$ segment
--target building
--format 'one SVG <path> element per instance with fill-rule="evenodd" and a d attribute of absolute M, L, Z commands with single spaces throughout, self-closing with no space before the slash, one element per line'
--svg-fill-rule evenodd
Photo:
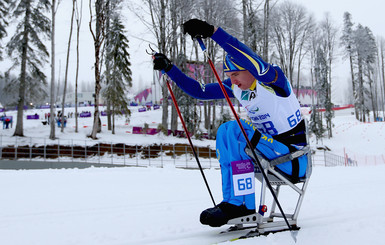
<path fill-rule="evenodd" d="M 86 106 L 93 105 L 94 103 L 94 92 L 79 92 L 78 94 L 77 92 L 78 98 L 78 106 Z M 65 102 L 66 106 L 75 106 L 75 93 L 66 93 Z M 56 105 L 60 105 L 61 106 L 63 98 L 62 94 L 60 97 L 59 95 L 56 101 Z M 99 97 L 100 104 L 104 104 L 104 99 L 101 97 Z"/>

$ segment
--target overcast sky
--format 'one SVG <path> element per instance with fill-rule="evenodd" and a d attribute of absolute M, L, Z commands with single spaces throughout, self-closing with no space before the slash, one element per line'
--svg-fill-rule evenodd
<path fill-rule="evenodd" d="M 326 12 L 330 13 L 332 19 L 337 27 L 342 28 L 343 12 L 348 11 L 352 14 L 353 22 L 361 24 L 370 28 L 375 36 L 380 36 L 385 37 L 384 17 L 385 2 L 381 0 L 319 0 L 295 0 L 294 2 L 301 4 L 307 8 L 309 12 L 314 13 L 317 21 L 322 20 Z M 130 42 L 130 49 L 133 77 L 134 90 L 143 89 L 152 82 L 152 69 L 151 58 L 146 54 L 145 50 L 150 42 L 156 41 L 147 30 L 139 19 L 129 11 L 125 11 L 125 24 Z M 60 78 L 64 79 L 65 64 L 71 13 L 72 5 L 72 1 L 65 1 L 61 2 L 57 15 L 56 42 L 56 68 L 57 72 L 56 79 Z M 80 49 L 81 49 L 79 81 L 94 81 L 94 76 L 93 64 L 94 62 L 94 50 L 92 38 L 89 29 L 89 19 L 88 0 L 83 0 L 84 4 L 81 39 Z M 339 83 L 333 87 L 339 90 L 338 86 L 344 86 L 348 75 L 348 69 L 341 65 L 336 68 L 335 76 Z M 74 31 L 70 60 L 72 65 L 69 69 L 69 81 L 74 81 L 75 75 L 76 54 L 75 53 L 75 33 Z M 9 63 L 5 62 L 0 62 L 1 71 L 10 66 Z M 48 78 L 50 74 L 50 65 L 48 64 L 45 69 Z M 49 41 L 46 46 L 50 49 Z M 14 34 L 10 32 L 9 36 Z"/>
<path fill-rule="evenodd" d="M 307 8 L 311 12 L 313 12 L 317 20 L 321 20 L 326 12 L 330 13 L 333 20 L 342 28 L 343 18 L 343 13 L 347 11 L 351 14 L 354 23 L 359 23 L 370 28 L 375 36 L 379 35 L 380 36 L 385 37 L 385 30 L 384 26 L 385 20 L 384 16 L 385 2 L 382 0 L 296 0 L 292 2 L 295 2 L 301 4 Z"/>

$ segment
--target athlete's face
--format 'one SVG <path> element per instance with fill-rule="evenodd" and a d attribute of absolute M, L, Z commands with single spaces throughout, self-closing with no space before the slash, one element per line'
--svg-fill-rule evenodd
<path fill-rule="evenodd" d="M 255 78 L 248 70 L 244 70 L 242 71 L 226 72 L 226 75 L 231 79 L 231 83 L 238 87 L 242 90 L 246 90 L 249 89 L 255 80 Z"/>

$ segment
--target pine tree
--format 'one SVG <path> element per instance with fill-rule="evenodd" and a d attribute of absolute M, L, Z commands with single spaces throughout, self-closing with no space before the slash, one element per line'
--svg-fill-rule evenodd
<path fill-rule="evenodd" d="M 25 105 L 30 105 L 39 104 L 46 99 L 48 95 L 47 90 L 47 83 L 42 83 L 41 80 L 37 79 L 36 78 L 27 76 L 28 82 L 26 82 L 26 91 L 28 91 L 29 92 L 25 94 L 24 102 L 25 100 Z M 7 96 L 8 98 L 11 97 L 10 99 L 14 98 L 18 96 L 18 94 L 20 83 L 19 79 L 17 77 L 10 75 L 7 71 L 6 76 L 6 85 L 4 88 L 4 93 L 5 93 L 12 96 Z M 7 101 L 12 104 L 12 100 Z"/>
<path fill-rule="evenodd" d="M 14 136 L 23 136 L 23 108 L 25 104 L 25 94 L 29 81 L 36 81 L 40 84 L 46 84 L 46 76 L 41 70 L 41 68 L 46 61 L 47 63 L 48 52 L 46 47 L 40 37 L 50 37 L 50 21 L 43 13 L 43 11 L 48 11 L 51 7 L 49 0 L 18 0 L 10 3 L 11 16 L 20 22 L 17 25 L 16 32 L 7 45 L 7 53 L 13 60 L 13 65 L 11 69 L 18 67 L 20 68 L 20 74 L 18 78 L 19 82 L 19 88 L 18 109 L 16 126 Z"/>
<path fill-rule="evenodd" d="M 371 86 L 370 85 L 370 80 L 373 73 L 373 68 L 375 61 L 377 53 L 376 54 L 377 49 L 375 41 L 373 35 L 369 29 L 370 28 L 365 27 L 360 24 L 359 23 L 354 31 L 354 52 L 356 53 L 357 59 L 356 63 L 357 69 L 357 77 L 358 83 L 357 90 L 358 98 L 359 118 L 361 121 L 366 122 L 366 114 L 369 112 L 368 99 L 371 99 L 371 93 L 367 85 Z"/>
<path fill-rule="evenodd" d="M 325 51 L 318 47 L 315 54 L 314 66 L 314 75 L 316 83 L 314 88 L 317 93 L 317 101 L 316 105 L 313 105 L 312 110 L 311 118 L 309 128 L 310 126 L 311 131 L 315 134 L 317 142 L 321 138 L 322 138 L 325 131 L 326 131 L 324 125 L 323 126 L 322 114 L 319 110 L 319 106 L 325 106 L 327 100 L 328 74 L 329 69 L 328 66 L 327 59 Z"/>
<path fill-rule="evenodd" d="M 376 61 L 378 53 L 377 52 L 377 46 L 375 38 L 371 30 L 367 27 L 365 27 L 366 37 L 366 46 L 365 44 L 366 50 L 364 66 L 365 67 L 364 72 L 365 76 L 367 79 L 367 83 L 369 86 L 369 93 L 367 97 L 372 107 L 371 109 L 373 112 L 373 121 L 375 121 L 377 116 L 377 103 L 375 102 L 376 98 L 374 89 L 375 69 Z"/>
<path fill-rule="evenodd" d="M 357 88 L 357 82 L 355 78 L 354 67 L 355 54 L 353 48 L 354 50 L 354 45 L 353 26 L 351 14 L 349 12 L 345 12 L 343 17 L 344 21 L 344 26 L 342 31 L 342 35 L 340 39 L 345 51 L 345 54 L 349 59 L 351 78 L 352 88 L 352 92 L 354 100 L 355 109 L 355 113 L 356 119 L 360 119 L 358 117 L 358 108 L 357 103 L 358 105 Z"/>
<path fill-rule="evenodd" d="M 324 99 L 323 104 L 325 108 L 325 112 L 326 128 L 328 133 L 328 137 L 331 138 L 332 136 L 332 127 L 333 129 L 332 119 L 334 116 L 334 112 L 332 109 L 334 105 L 331 100 L 332 72 L 332 67 L 334 59 L 334 53 L 335 41 L 337 30 L 333 25 L 333 22 L 328 14 L 326 14 L 324 20 L 320 24 L 321 37 L 321 42 L 320 46 L 326 59 L 327 63 L 327 75 L 326 80 L 323 85 L 325 89 L 325 95 Z"/>
<path fill-rule="evenodd" d="M 116 114 L 122 114 L 123 111 L 128 117 L 130 114 L 129 107 L 129 101 L 126 95 L 128 88 L 132 86 L 132 79 L 131 77 L 132 73 L 130 69 L 131 64 L 129 60 L 130 56 L 127 50 L 129 47 L 128 42 L 129 42 L 125 35 L 124 26 L 118 14 L 113 14 L 111 21 L 111 25 L 108 31 L 106 43 L 107 43 L 106 50 L 106 66 L 108 68 L 104 74 L 106 85 L 102 92 L 103 95 L 110 104 L 111 106 L 111 112 L 113 120 L 112 133 L 115 133 L 114 119 Z"/>
<path fill-rule="evenodd" d="M 6 18 L 9 12 L 8 13 L 8 8 L 9 0 L 3 0 L 1 1 L 0 2 L 0 40 L 7 36 L 6 26 L 8 25 Z M 0 62 L 2 59 L 2 47 L 0 43 Z"/>

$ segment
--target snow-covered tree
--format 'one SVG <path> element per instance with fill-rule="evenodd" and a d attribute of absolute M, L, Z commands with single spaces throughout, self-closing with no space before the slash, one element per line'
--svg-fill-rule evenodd
<path fill-rule="evenodd" d="M 77 62 L 76 63 L 75 84 L 75 115 L 78 115 L 78 80 L 79 74 L 80 54 L 79 46 L 80 42 L 80 30 L 82 18 L 83 5 L 83 1 L 81 0 L 80 3 L 80 10 L 79 7 L 79 1 L 75 0 L 73 2 L 73 4 L 77 5 L 75 7 L 75 11 L 76 31 L 76 41 L 77 39 L 76 46 L 76 57 Z M 75 116 L 75 131 L 77 134 L 78 130 L 78 118 L 79 117 Z"/>
<path fill-rule="evenodd" d="M 366 78 L 367 84 L 369 87 L 369 97 L 366 102 L 372 106 L 367 105 L 371 110 L 373 113 L 373 120 L 374 122 L 377 117 L 377 109 L 376 96 L 378 92 L 379 91 L 375 91 L 375 68 L 377 57 L 377 46 L 375 38 L 371 30 L 367 27 L 365 27 L 366 35 L 367 36 L 366 43 L 366 52 L 364 66 L 364 74 Z"/>
<path fill-rule="evenodd" d="M 379 72 L 381 92 L 381 97 L 380 101 L 382 106 L 379 108 L 382 109 L 382 115 L 384 119 L 385 117 L 385 72 L 385 40 L 382 36 L 378 41 L 378 50 L 379 55 L 378 60 Z M 381 82 L 382 80 L 382 84 Z"/>
<path fill-rule="evenodd" d="M 275 48 L 279 55 L 279 59 L 278 63 L 292 84 L 294 83 L 294 72 L 295 64 L 300 60 L 299 55 L 305 44 L 306 39 L 308 39 L 312 31 L 313 19 L 308 13 L 306 9 L 301 5 L 286 1 L 272 9 L 270 24 L 268 28 L 272 29 L 271 37 L 274 44 Z"/>
<path fill-rule="evenodd" d="M 148 10 L 151 19 L 151 23 L 145 23 L 150 31 L 153 33 L 156 38 L 157 51 L 166 55 L 168 55 L 168 44 L 167 40 L 169 40 L 168 36 L 171 32 L 169 23 L 167 20 L 170 18 L 167 16 L 168 6 L 169 0 L 143 0 L 144 3 Z M 162 86 L 162 97 L 163 101 L 162 112 L 162 128 L 168 129 L 168 91 L 163 79 Z M 143 16 L 142 19 L 146 19 Z"/>
<path fill-rule="evenodd" d="M 72 0 L 72 4 L 71 19 L 70 28 L 67 46 L 66 63 L 65 71 L 65 75 L 63 89 L 62 105 L 61 114 L 61 119 L 60 117 L 61 122 L 64 122 L 65 118 L 65 101 L 67 90 L 68 77 L 69 63 L 70 54 L 71 46 L 71 42 L 73 29 L 74 19 L 76 7 L 76 0 Z M 64 123 L 61 123 L 61 132 L 64 132 Z M 56 0 L 52 0 L 54 1 Z"/>
<path fill-rule="evenodd" d="M 49 54 L 46 47 L 40 37 L 50 37 L 51 32 L 50 27 L 50 20 L 44 15 L 44 11 L 48 11 L 51 5 L 49 0 L 15 0 L 10 2 L 11 15 L 18 23 L 15 33 L 8 43 L 7 46 L 7 53 L 12 58 L 13 62 L 11 69 L 20 68 L 20 73 L 18 77 L 19 87 L 18 109 L 16 126 L 14 134 L 16 136 L 23 136 L 23 108 L 25 104 L 25 94 L 30 82 L 35 81 L 37 85 L 46 84 L 46 77 L 41 68 L 47 61 Z"/>
<path fill-rule="evenodd" d="M 94 65 L 95 73 L 94 71 L 95 77 L 94 110 L 94 118 L 92 131 L 90 137 L 93 139 L 97 139 L 97 133 L 101 131 L 101 123 L 99 109 L 99 99 L 101 87 L 101 83 L 102 49 L 105 38 L 105 34 L 106 6 L 106 0 L 95 0 L 94 4 L 95 10 L 95 16 L 93 14 L 90 8 L 91 14 L 91 18 L 89 24 L 90 31 L 92 35 L 94 43 L 95 57 L 95 61 Z M 93 21 L 94 21 L 93 17 L 95 17 L 95 21 L 95 25 L 93 28 Z M 90 0 L 90 7 L 92 1 Z"/>
<path fill-rule="evenodd" d="M 370 109 L 368 103 L 371 98 L 370 85 L 371 81 L 370 77 L 373 73 L 373 66 L 375 62 L 377 49 L 375 40 L 369 28 L 365 27 L 360 24 L 359 23 L 354 31 L 354 52 L 356 53 L 357 59 L 356 63 L 357 69 L 357 73 L 358 85 L 357 89 L 359 104 L 358 103 L 359 113 L 359 119 L 364 122 L 366 122 L 366 115 Z"/>
<path fill-rule="evenodd" d="M 326 81 L 321 81 L 323 89 L 326 89 L 322 103 L 325 108 L 325 113 L 326 127 L 328 134 L 329 139 L 333 136 L 332 131 L 333 126 L 332 123 L 332 119 L 334 115 L 331 92 L 332 91 L 331 87 L 332 83 L 332 72 L 333 62 L 335 58 L 334 50 L 335 48 L 336 37 L 337 29 L 333 26 L 332 21 L 329 15 L 330 14 L 326 14 L 324 20 L 320 24 L 321 40 L 320 44 L 320 48 L 324 55 L 327 62 L 326 68 L 328 69 L 327 73 Z"/>
<path fill-rule="evenodd" d="M 355 108 L 356 118 L 361 121 L 366 121 L 368 112 L 372 109 L 374 117 L 376 117 L 377 103 L 376 96 L 378 92 L 374 90 L 375 69 L 375 65 L 378 58 L 376 41 L 373 34 L 370 29 L 359 24 L 355 28 L 352 21 L 352 17 L 350 13 L 346 12 L 344 15 L 344 23 L 343 34 L 341 37 L 341 43 L 343 46 L 345 51 L 345 55 L 349 58 L 350 64 L 352 86 Z"/>
<path fill-rule="evenodd" d="M 215 26 L 220 26 L 230 33 L 242 40 L 242 33 L 243 33 L 237 13 L 233 10 L 237 8 L 234 1 L 226 0 L 209 0 L 211 1 L 200 0 L 198 3 L 197 14 L 198 18 L 202 19 Z M 205 127 L 208 131 L 209 137 L 215 137 L 217 128 L 216 127 L 217 116 L 215 103 L 208 102 L 204 102 L 204 121 Z M 222 49 L 211 39 L 205 40 L 207 50 L 213 63 L 222 62 L 224 53 Z M 204 83 L 215 83 L 217 82 L 206 60 L 204 60 L 205 68 L 205 73 L 203 79 Z M 197 44 L 196 49 L 197 54 L 200 53 L 198 45 Z M 198 55 L 195 56 L 198 62 Z"/>
<path fill-rule="evenodd" d="M 107 32 L 106 49 L 106 69 L 104 77 L 105 79 L 106 85 L 102 92 L 103 95 L 111 107 L 109 111 L 112 116 L 112 134 L 115 134 L 115 114 L 121 115 L 123 111 L 127 117 L 131 116 L 128 108 L 129 104 L 129 100 L 126 96 L 126 92 L 128 92 L 128 88 L 132 86 L 132 79 L 131 77 L 132 73 L 130 69 L 131 64 L 129 60 L 130 56 L 128 52 L 129 45 L 128 44 L 129 41 L 125 35 L 125 28 L 121 20 L 121 16 L 116 12 L 112 14 L 111 22 L 108 26 Z"/>
<path fill-rule="evenodd" d="M 14 87 L 13 86 L 11 90 L 9 85 L 13 84 L 9 81 L 17 81 L 17 77 L 13 74 L 5 73 L 4 76 L 0 77 L 0 103 L 1 103 L 3 107 L 12 106 L 16 106 L 18 94 L 18 91 L 14 89 Z"/>
<path fill-rule="evenodd" d="M 317 103 L 313 105 L 311 117 L 309 126 L 312 132 L 315 134 L 317 141 L 322 138 L 325 131 L 325 126 L 324 128 L 322 117 L 322 113 L 319 111 L 320 107 L 326 107 L 328 102 L 328 85 L 329 87 L 328 78 L 328 73 L 329 71 L 327 59 L 327 54 L 318 43 L 316 50 L 314 64 L 314 72 L 315 84 L 314 89 L 317 93 Z"/>
<path fill-rule="evenodd" d="M 3 0 L 1 1 L 0 2 L 0 41 L 7 35 L 6 27 L 8 24 L 8 22 L 6 18 L 9 12 L 8 9 L 9 0 Z M 0 61 L 2 60 L 2 49 L 3 49 L 0 42 Z"/>
<path fill-rule="evenodd" d="M 182 33 L 179 28 L 184 22 L 188 20 L 191 15 L 191 10 L 196 3 L 192 2 L 187 2 L 183 0 L 170 0 L 168 6 L 170 19 L 169 23 L 170 27 L 170 34 L 168 43 L 169 45 L 169 56 L 172 61 L 184 72 L 186 71 L 186 58 L 185 54 L 186 50 L 186 37 Z M 191 113 L 193 111 L 194 99 L 185 94 L 180 88 L 173 83 L 171 83 L 172 88 L 175 96 L 180 107 L 181 112 L 184 119 L 187 125 L 188 131 L 194 133 L 194 127 L 191 127 L 190 122 L 192 122 Z M 171 120 L 170 127 L 172 132 L 175 133 L 178 128 L 178 115 L 175 106 L 171 106 Z"/>
<path fill-rule="evenodd" d="M 345 12 L 343 18 L 344 25 L 343 26 L 342 34 L 340 39 L 341 41 L 341 45 L 343 46 L 344 50 L 344 56 L 348 58 L 349 60 L 350 68 L 351 80 L 352 88 L 352 92 L 354 100 L 355 110 L 355 115 L 358 120 L 358 107 L 357 105 L 358 103 L 356 86 L 357 82 L 355 78 L 354 67 L 354 62 L 356 58 L 353 48 L 354 48 L 354 43 L 353 28 L 352 17 L 350 13 L 349 12 Z"/>
<path fill-rule="evenodd" d="M 55 32 L 57 4 L 56 0 L 52 0 L 51 9 L 51 71 L 50 92 L 50 113 L 51 117 L 49 118 L 48 118 L 50 125 L 50 133 L 49 137 L 52 141 L 56 138 L 55 133 L 55 125 L 54 121 L 55 103 L 56 98 L 55 93 L 55 72 L 56 66 L 55 61 L 56 57 L 55 56 Z"/>
<path fill-rule="evenodd" d="M 269 0 L 265 0 L 264 9 L 264 15 L 262 19 L 261 15 L 257 13 L 262 11 L 259 8 L 261 4 L 251 0 L 242 0 L 242 10 L 243 24 L 242 28 L 243 32 L 242 39 L 244 43 L 248 46 L 254 51 L 260 53 L 261 57 L 268 63 L 268 56 L 269 38 L 267 38 L 269 35 L 269 28 L 263 28 L 269 24 L 269 17 L 270 9 Z"/>

